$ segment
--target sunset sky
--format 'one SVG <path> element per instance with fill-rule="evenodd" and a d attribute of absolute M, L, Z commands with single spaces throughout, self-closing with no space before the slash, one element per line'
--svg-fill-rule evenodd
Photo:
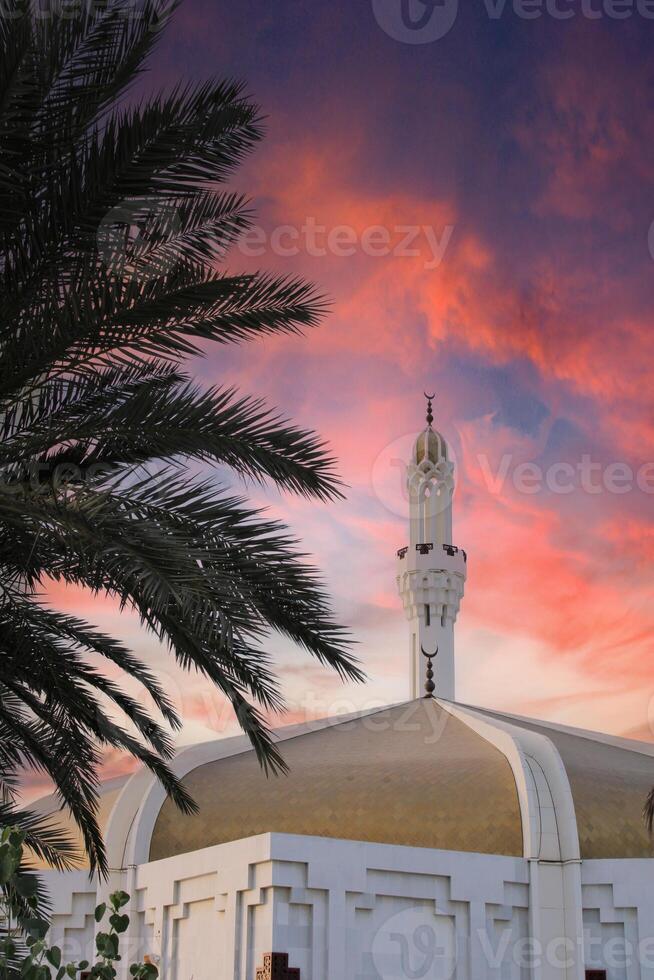
<path fill-rule="evenodd" d="M 399 466 L 424 418 L 423 390 L 437 391 L 436 424 L 450 441 L 457 466 L 454 542 L 469 551 L 469 575 L 457 629 L 458 699 L 570 724 L 651 739 L 654 722 L 654 334 L 652 330 L 654 221 L 654 24 L 635 9 L 619 20 L 608 3 L 558 2 L 574 16 L 525 19 L 512 5 L 468 0 L 443 38 L 421 42 L 398 20 L 401 0 L 237 0 L 184 0 L 142 83 L 144 91 L 217 75 L 242 78 L 266 116 L 267 136 L 231 183 L 252 197 L 258 234 L 227 259 L 230 269 L 259 267 L 309 277 L 332 298 L 332 311 L 321 327 L 302 337 L 285 337 L 231 349 L 212 348 L 191 367 L 204 384 L 233 383 L 325 436 L 338 459 L 348 499 L 328 506 L 250 489 L 252 498 L 289 522 L 324 574 L 340 620 L 351 628 L 370 679 L 366 687 L 347 687 L 280 638 L 272 640 L 289 703 L 289 721 L 408 697 L 408 631 L 395 589 L 395 551 L 407 541 L 406 516 Z M 228 712 L 199 676 L 181 676 L 136 622 L 107 603 L 57 589 L 52 599 L 127 639 L 168 675 L 186 719 L 221 731 L 234 728 Z M 411 0 L 414 15 L 426 10 L 420 0 Z"/>

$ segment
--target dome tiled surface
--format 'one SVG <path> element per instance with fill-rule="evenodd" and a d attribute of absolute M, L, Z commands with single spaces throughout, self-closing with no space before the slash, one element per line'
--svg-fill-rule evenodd
<path fill-rule="evenodd" d="M 494 854 L 522 855 L 521 819 L 513 774 L 505 756 L 436 701 L 419 700 L 285 739 L 281 750 L 292 771 L 287 777 L 266 779 L 251 750 L 192 769 L 183 781 L 201 807 L 199 815 L 183 817 L 170 801 L 165 802 L 156 821 L 149 854 L 152 860 L 266 832 L 290 833 Z M 582 858 L 654 858 L 654 847 L 642 819 L 643 804 L 654 781 L 654 756 L 636 742 L 629 746 L 521 718 L 477 708 L 475 712 L 544 735 L 553 742 L 565 766 L 574 800 Z M 102 784 L 99 823 L 104 831 L 127 776 Z M 48 797 L 32 806 L 69 831 L 81 846 L 81 836 L 67 812 L 58 811 L 55 797 Z"/>
<path fill-rule="evenodd" d="M 419 700 L 285 740 L 281 750 L 290 769 L 289 776 L 266 778 L 251 751 L 200 766 L 184 777 L 184 783 L 201 808 L 197 815 L 183 817 L 170 801 L 165 802 L 156 821 L 149 858 L 154 860 L 261 833 L 274 832 L 517 856 L 522 854 L 522 828 L 516 786 L 510 765 L 500 752 L 436 702 Z"/>
<path fill-rule="evenodd" d="M 633 748 L 627 748 L 542 725 L 488 711 L 489 716 L 499 718 L 548 737 L 553 743 L 560 754 L 568 776 L 576 813 L 581 855 L 585 859 L 616 858 L 654 858 L 654 846 L 643 820 L 643 807 L 649 791 L 654 785 L 654 758 L 643 751 L 638 751 L 638 743 L 634 743 Z"/>

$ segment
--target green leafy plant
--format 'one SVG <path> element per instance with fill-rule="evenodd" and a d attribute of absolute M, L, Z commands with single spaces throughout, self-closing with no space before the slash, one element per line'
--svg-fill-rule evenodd
<path fill-rule="evenodd" d="M 25 833 L 14 826 L 0 829 L 0 980 L 63 980 L 67 977 L 76 980 L 82 973 L 98 980 L 113 980 L 118 975 L 114 965 L 120 960 L 120 937 L 129 927 L 129 917 L 121 910 L 128 904 L 130 896 L 125 891 L 116 891 L 110 895 L 108 904 L 102 903 L 95 908 L 95 922 L 100 925 L 106 923 L 106 928 L 97 932 L 95 938 L 97 958 L 93 965 L 87 961 L 63 963 L 62 949 L 47 942 L 49 923 L 40 913 L 37 878 L 22 870 Z M 130 974 L 137 980 L 155 980 L 159 973 L 152 963 L 138 963 L 130 966 Z"/>
<path fill-rule="evenodd" d="M 107 861 L 97 818 L 99 768 L 104 747 L 126 751 L 152 770 L 184 813 L 195 805 L 168 765 L 180 718 L 152 670 L 121 643 L 79 618 L 45 606 L 42 595 L 51 581 L 110 597 L 134 613 L 184 670 L 198 671 L 230 702 L 262 765 L 273 772 L 285 769 L 266 719 L 286 706 L 265 641 L 275 631 L 345 679 L 362 679 L 346 632 L 335 622 L 323 585 L 283 524 L 267 519 L 227 482 L 230 476 L 326 502 L 342 495 L 333 459 L 319 437 L 226 383 L 202 389 L 184 365 L 211 345 L 227 345 L 314 327 L 326 305 L 311 283 L 263 272 L 232 272 L 226 267 L 230 247 L 253 220 L 249 202 L 224 184 L 262 135 L 260 112 L 238 83 L 223 80 L 180 86 L 165 94 L 135 98 L 127 95 L 177 4 L 168 0 L 102 0 L 76 5 L 70 16 L 33 16 L 29 0 L 4 0 L 0 14 L 0 651 L 0 799 L 14 799 L 16 774 L 28 765 L 52 779 L 60 805 L 69 809 L 81 831 L 92 870 L 107 873 Z M 141 696 L 129 696 L 120 681 L 126 675 L 141 684 Z"/>

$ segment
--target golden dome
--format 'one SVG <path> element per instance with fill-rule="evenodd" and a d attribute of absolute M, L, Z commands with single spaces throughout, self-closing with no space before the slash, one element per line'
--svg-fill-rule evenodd
<path fill-rule="evenodd" d="M 428 426 L 418 437 L 414 446 L 414 461 L 417 466 L 426 460 L 432 463 L 437 463 L 442 459 L 448 460 L 448 449 L 447 444 L 443 436 L 437 431 Z"/>
<path fill-rule="evenodd" d="M 647 744 L 622 739 L 613 741 L 610 737 L 538 723 L 493 712 L 482 712 L 489 717 L 499 718 L 550 738 L 561 757 L 570 785 L 576 815 L 581 857 L 587 859 L 616 858 L 654 858 L 654 843 L 648 832 L 643 819 L 643 807 L 648 794 L 654 783 L 654 757 L 649 753 Z"/>
<path fill-rule="evenodd" d="M 201 808 L 197 815 L 183 816 L 170 800 L 165 800 L 156 817 L 149 845 L 150 861 L 264 833 L 283 833 L 515 856 L 523 856 L 522 820 L 513 770 L 505 755 L 459 716 L 452 714 L 439 701 L 422 699 L 347 720 L 323 721 L 319 730 L 282 733 L 282 753 L 291 770 L 287 776 L 266 778 L 244 736 L 236 754 L 223 755 L 224 739 L 200 744 L 205 760 L 218 750 L 222 757 L 193 765 L 182 781 Z M 560 756 L 572 794 L 581 858 L 654 858 L 654 846 L 642 819 L 643 804 L 654 781 L 654 749 L 647 744 L 479 709 L 461 708 L 494 724 L 493 720 L 549 738 Z M 104 832 L 128 776 L 110 781 L 102 785 L 99 821 Z M 57 824 L 68 829 L 79 841 L 79 832 L 67 812 L 58 811 L 55 797 L 47 797 L 31 808 L 53 815 Z"/>
<path fill-rule="evenodd" d="M 419 700 L 285 740 L 282 751 L 291 772 L 287 776 L 266 778 L 252 750 L 197 767 L 184 778 L 184 784 L 201 808 L 195 816 L 182 816 L 169 799 L 162 805 L 151 840 L 150 859 L 154 860 L 221 843 L 269 832 L 273 832 L 516 856 L 523 854 L 520 808 L 512 769 L 502 753 L 433 700 Z"/>

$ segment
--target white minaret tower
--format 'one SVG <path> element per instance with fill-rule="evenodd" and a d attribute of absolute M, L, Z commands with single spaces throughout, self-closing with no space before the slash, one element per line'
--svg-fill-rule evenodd
<path fill-rule="evenodd" d="M 465 552 L 452 544 L 452 500 L 454 488 L 454 469 L 445 440 L 433 427 L 432 396 L 425 395 L 428 401 L 427 426 L 417 438 L 406 472 L 410 511 L 409 545 L 398 552 L 397 584 L 409 624 L 411 694 L 414 699 L 423 695 L 427 664 L 424 653 L 433 655 L 437 647 L 439 653 L 434 661 L 436 696 L 453 701 L 455 696 L 454 626 L 464 591 L 467 557 Z"/>

